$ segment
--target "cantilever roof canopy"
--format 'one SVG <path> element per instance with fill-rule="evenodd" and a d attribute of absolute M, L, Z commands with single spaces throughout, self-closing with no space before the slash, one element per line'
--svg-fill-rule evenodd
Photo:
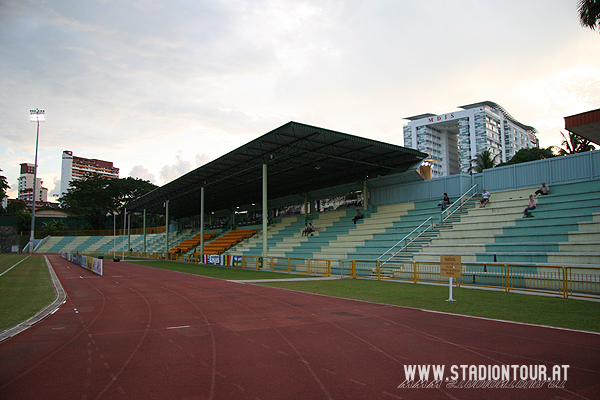
<path fill-rule="evenodd" d="M 200 211 L 200 188 L 205 187 L 205 212 L 217 211 L 262 202 L 263 163 L 267 165 L 267 192 L 270 206 L 273 199 L 284 198 L 288 201 L 292 200 L 303 201 L 304 194 L 336 186 L 348 184 L 358 190 L 362 189 L 362 182 L 369 177 L 379 177 L 414 170 L 427 154 L 412 149 L 294 122 L 290 122 L 198 168 L 126 205 L 128 211 L 139 212 L 145 209 L 150 213 L 165 214 L 164 202 L 169 199 L 169 214 L 176 218 L 197 215 Z"/>
<path fill-rule="evenodd" d="M 600 109 L 593 110 L 571 116 L 565 117 L 565 128 L 570 131 L 596 144 L 600 145 Z"/>

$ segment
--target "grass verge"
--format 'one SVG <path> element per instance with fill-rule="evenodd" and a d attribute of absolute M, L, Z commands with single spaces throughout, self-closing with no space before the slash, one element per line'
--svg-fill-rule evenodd
<path fill-rule="evenodd" d="M 600 332 L 600 302 L 579 300 L 475 289 L 453 288 L 454 302 L 448 302 L 448 286 L 440 286 L 369 280 L 331 280 L 285 281 L 290 278 L 306 277 L 306 275 L 247 270 L 199 264 L 188 264 L 165 261 L 126 260 L 140 265 L 221 279 L 238 280 L 280 279 L 280 282 L 262 282 L 257 284 L 331 296 L 443 312 L 580 330 Z M 0 277 L 0 331 L 13 326 L 29 318 L 54 299 L 54 290 L 42 255 L 34 255 Z M 22 258 L 2 255 L 0 259 L 0 274 Z"/>
<path fill-rule="evenodd" d="M 153 261 L 128 259 L 123 261 L 145 266 L 175 271 L 227 280 L 246 280 L 269 279 L 311 278 L 312 277 L 304 274 L 294 274 L 252 270 L 202 264 L 191 264 L 169 261 Z"/>
<path fill-rule="evenodd" d="M 33 255 L 0 277 L 0 331 L 10 328 L 26 320 L 37 313 L 41 309 L 51 303 L 55 297 L 55 292 L 43 255 Z M 0 259 L 0 273 L 5 271 L 26 256 L 2 255 Z"/>
<path fill-rule="evenodd" d="M 331 296 L 442 312 L 542 325 L 589 331 L 600 332 L 600 302 L 543 296 L 464 288 L 453 288 L 453 297 L 456 301 L 448 303 L 449 291 L 448 286 L 441 286 L 369 280 L 346 279 L 342 280 L 319 281 L 279 282 L 259 283 L 262 285 Z"/>
<path fill-rule="evenodd" d="M 0 257 L 0 274 L 1 274 L 10 268 L 15 264 L 24 259 L 29 255 L 27 254 L 18 253 L 16 254 L 2 254 Z"/>
<path fill-rule="evenodd" d="M 385 281 L 345 279 L 333 280 L 285 281 L 285 279 L 303 277 L 304 275 L 238 269 L 200 264 L 190 264 L 162 261 L 130 260 L 136 264 L 228 280 L 281 279 L 281 282 L 260 282 L 261 285 L 344 298 L 436 311 L 510 321 L 589 331 L 600 332 L 600 302 L 486 290 L 462 288 L 453 288 L 453 297 L 456 301 L 448 303 L 449 291 L 447 286 L 428 285 Z"/>

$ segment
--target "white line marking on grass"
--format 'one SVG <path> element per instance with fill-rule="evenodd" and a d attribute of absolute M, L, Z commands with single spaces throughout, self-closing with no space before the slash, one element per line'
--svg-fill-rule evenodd
<path fill-rule="evenodd" d="M 584 333 L 596 335 L 600 335 L 600 332 L 589 331 L 579 330 L 567 328 L 558 327 L 536 324 L 505 320 L 474 316 L 464 315 L 445 312 L 421 309 L 420 311 L 431 313 L 448 315 L 467 318 L 498 322 L 518 325 L 538 327 L 559 330 L 567 331 Z"/>
<path fill-rule="evenodd" d="M 31 256 L 29 254 L 28 256 L 18 262 L 9 268 L 5 271 L 1 273 L 0 272 L 0 276 L 1 276 L 8 272 L 22 262 L 26 260 Z"/>

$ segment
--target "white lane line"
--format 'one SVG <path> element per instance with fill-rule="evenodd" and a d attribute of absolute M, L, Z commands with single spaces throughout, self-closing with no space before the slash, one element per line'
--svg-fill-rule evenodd
<path fill-rule="evenodd" d="M 0 273 L 0 277 L 1 276 L 8 272 L 12 269 L 18 265 L 22 262 L 28 259 L 31 256 L 28 256 L 26 257 L 15 264 L 6 270 L 4 272 Z"/>

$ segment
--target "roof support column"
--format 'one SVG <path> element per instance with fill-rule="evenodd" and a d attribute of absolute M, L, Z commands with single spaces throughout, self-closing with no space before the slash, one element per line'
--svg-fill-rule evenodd
<path fill-rule="evenodd" d="M 146 208 L 144 208 L 143 211 L 143 253 L 146 253 Z"/>
<path fill-rule="evenodd" d="M 367 182 L 366 178 L 363 182 L 363 204 L 364 210 L 368 210 L 369 206 L 369 195 Z"/>
<path fill-rule="evenodd" d="M 124 217 L 123 222 L 123 229 L 122 231 L 123 237 L 122 248 L 123 246 L 122 258 L 124 261 L 125 257 L 125 236 L 127 235 L 126 231 L 127 225 L 127 212 L 125 207 L 123 217 Z"/>
<path fill-rule="evenodd" d="M 268 199 L 267 196 L 267 164 L 263 164 L 262 194 L 262 214 L 263 246 L 263 258 L 262 269 L 267 267 L 266 259 L 267 255 L 267 221 L 268 223 L 267 206 Z"/>
<path fill-rule="evenodd" d="M 166 260 L 168 256 L 169 244 L 169 200 L 166 200 L 165 203 L 166 213 L 165 222 L 166 228 L 165 226 L 166 242 L 165 254 L 165 258 Z"/>
<path fill-rule="evenodd" d="M 128 216 L 127 214 L 127 229 L 128 241 L 127 250 L 128 252 L 131 248 L 131 212 Z M 131 257 L 131 254 L 130 255 Z"/>
<path fill-rule="evenodd" d="M 204 219 L 205 195 L 204 197 L 205 192 L 204 191 L 205 189 L 203 185 L 201 188 L 201 194 L 200 221 L 200 236 L 201 234 L 200 243 L 200 259 L 202 264 L 204 261 L 204 255 L 203 251 L 204 245 L 204 222 L 203 224 Z"/>
<path fill-rule="evenodd" d="M 308 208 L 308 193 L 305 193 L 304 196 L 304 210 L 305 218 L 308 218 L 309 213 Z"/>

